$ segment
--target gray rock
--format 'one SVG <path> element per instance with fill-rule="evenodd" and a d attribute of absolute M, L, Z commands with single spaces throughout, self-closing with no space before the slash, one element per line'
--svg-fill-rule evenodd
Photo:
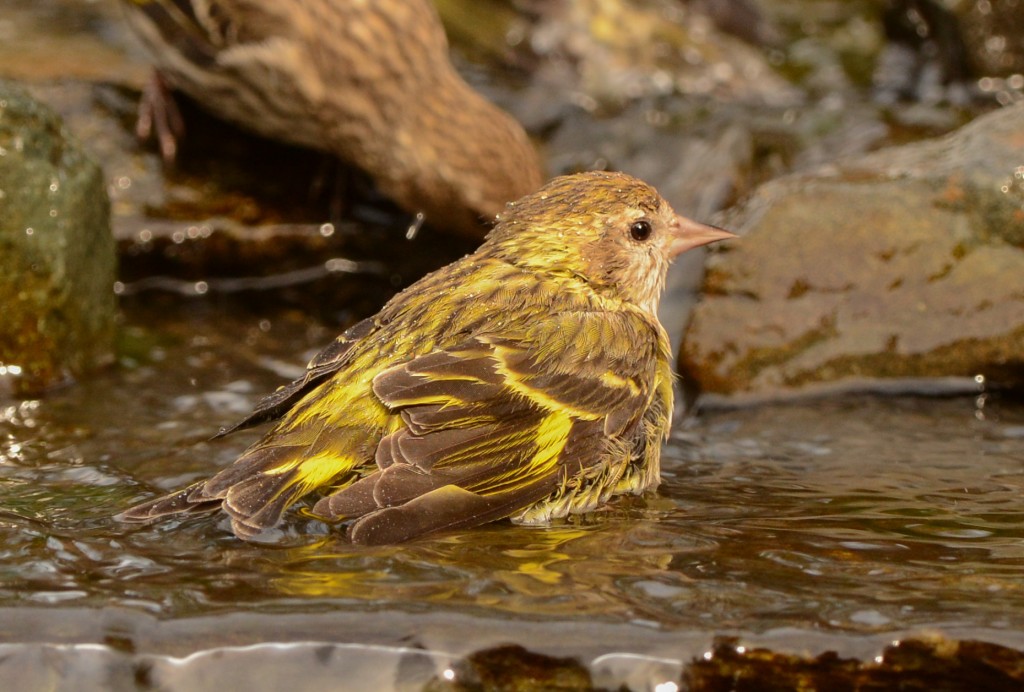
<path fill-rule="evenodd" d="M 64 130 L 61 120 L 48 108 L 33 100 L 22 88 L 0 80 L 0 333 L 0 392 L 29 395 L 63 383 L 111 359 L 116 305 L 112 289 L 116 270 L 115 248 L 109 225 L 109 204 L 100 167 L 86 157 L 80 145 Z"/>
<path fill-rule="evenodd" d="M 764 185 L 723 224 L 745 237 L 722 246 L 708 264 L 704 300 L 697 308 L 685 336 L 680 359 L 681 372 L 704 391 L 730 395 L 772 396 L 825 383 L 851 383 L 894 378 L 985 376 L 989 382 L 1024 385 L 1024 103 L 984 115 L 948 137 L 876 152 L 811 174 L 785 177 Z"/>

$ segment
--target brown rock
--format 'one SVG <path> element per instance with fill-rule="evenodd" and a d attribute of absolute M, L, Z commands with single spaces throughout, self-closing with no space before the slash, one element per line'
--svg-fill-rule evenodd
<path fill-rule="evenodd" d="M 532 652 L 518 645 L 507 645 L 479 651 L 456 663 L 449 673 L 449 677 L 438 677 L 428 683 L 424 688 L 426 692 L 468 692 L 474 690 L 492 690 L 506 692 L 514 692 L 538 690 L 581 691 L 595 689 L 588 670 L 573 658 L 557 658 Z"/>
<path fill-rule="evenodd" d="M 745 237 L 723 249 L 710 261 L 705 284 L 706 298 L 698 307 L 687 332 L 681 356 L 681 371 L 706 392 L 769 395 L 814 384 L 892 378 L 984 375 L 991 380 L 1013 384 L 1024 383 L 1024 104 L 984 116 L 948 137 L 875 153 L 814 174 L 786 177 L 765 185 L 724 224 Z"/>
<path fill-rule="evenodd" d="M 997 690 L 1018 688 L 1024 680 L 1024 654 L 1012 648 L 977 640 L 959 641 L 936 635 L 893 641 L 876 659 L 865 661 L 841 657 L 831 650 L 814 657 L 774 651 L 759 647 L 741 646 L 736 638 L 717 637 L 709 654 L 690 663 L 683 673 L 683 687 L 694 692 L 734 689 L 763 690 L 826 690 L 947 689 Z"/>

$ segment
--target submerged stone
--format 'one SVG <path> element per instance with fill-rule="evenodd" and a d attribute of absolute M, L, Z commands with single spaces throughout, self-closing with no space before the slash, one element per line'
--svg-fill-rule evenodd
<path fill-rule="evenodd" d="M 895 641 L 873 660 L 864 661 L 853 658 L 843 658 L 830 650 L 815 657 L 743 646 L 734 637 L 716 637 L 713 647 L 703 658 L 692 661 L 683 673 L 682 688 L 696 692 L 730 689 L 771 690 L 793 690 L 970 689 L 983 690 L 1018 689 L 1024 679 L 1024 656 L 1020 651 L 988 642 L 969 640 L 960 641 L 934 635 Z"/>
<path fill-rule="evenodd" d="M 479 651 L 460 661 L 424 687 L 425 692 L 468 692 L 474 690 L 501 690 L 507 692 L 538 690 L 582 691 L 595 689 L 588 670 L 574 658 L 557 658 L 533 652 L 519 645 L 507 645 Z"/>
<path fill-rule="evenodd" d="M 880 151 L 809 174 L 790 176 L 766 184 L 723 224 L 745 237 L 723 249 L 709 262 L 704 301 L 698 306 L 686 335 L 680 363 L 683 374 L 709 393 L 771 395 L 816 384 L 875 379 L 984 375 L 988 380 L 1015 386 L 1024 383 L 1024 104 L 994 111 L 945 138 Z"/>
<path fill-rule="evenodd" d="M 86 156 L 79 143 L 68 134 L 58 116 L 12 83 L 0 81 L 0 307 L 0 394 L 30 395 L 70 380 L 111 359 L 116 305 L 112 287 L 115 279 L 116 261 L 115 248 L 109 225 L 109 204 L 100 167 Z"/>

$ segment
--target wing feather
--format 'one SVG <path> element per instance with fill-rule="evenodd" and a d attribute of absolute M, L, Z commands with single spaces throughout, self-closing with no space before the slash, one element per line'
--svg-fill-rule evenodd
<path fill-rule="evenodd" d="M 131 5 L 135 7 L 151 21 L 166 41 L 183 54 L 188 60 L 201 66 L 208 67 L 216 62 L 217 50 L 210 34 L 198 18 L 191 3 L 176 1 L 170 2 L 160 2 L 153 0 L 132 0 Z"/>
<path fill-rule="evenodd" d="M 603 313 L 568 313 L 512 334 L 507 329 L 499 336 L 480 334 L 453 348 L 432 352 L 382 371 L 373 380 L 373 391 L 389 410 L 400 414 L 402 426 L 382 438 L 375 451 L 378 470 L 321 501 L 314 510 L 332 518 L 359 516 L 349 529 L 352 541 L 364 543 L 395 542 L 440 531 L 473 526 L 513 514 L 560 491 L 572 475 L 593 475 L 609 457 L 609 437 L 632 439 L 653 396 L 654 358 L 646 358 L 643 348 L 658 348 L 658 335 L 646 324 L 625 316 L 617 330 L 602 323 L 613 318 Z"/>
<path fill-rule="evenodd" d="M 382 545 L 402 542 L 433 533 L 473 527 L 508 515 L 515 511 L 521 501 L 538 501 L 551 491 L 545 486 L 538 483 L 531 493 L 525 493 L 520 496 L 486 496 L 466 490 L 454 485 L 447 485 L 415 498 L 401 505 L 380 509 L 357 520 L 348 531 L 352 542 L 369 545 Z"/>

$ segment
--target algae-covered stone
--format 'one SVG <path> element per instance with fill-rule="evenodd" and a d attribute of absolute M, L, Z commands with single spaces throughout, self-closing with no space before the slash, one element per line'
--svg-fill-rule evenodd
<path fill-rule="evenodd" d="M 990 381 L 1020 385 L 1024 380 L 1024 108 L 1024 104 L 996 111 L 941 139 L 885 150 L 808 175 L 791 176 L 766 184 L 724 224 L 745 236 L 712 257 L 705 282 L 706 297 L 697 309 L 686 334 L 680 369 L 706 392 L 771 394 L 816 383 L 881 378 L 985 375 Z"/>
<path fill-rule="evenodd" d="M 100 167 L 85 156 L 81 146 L 65 131 L 59 117 L 15 85 L 0 80 L 0 392 L 28 395 L 65 382 L 111 359 L 116 304 L 112 289 L 116 266 L 115 248 L 109 225 L 109 204 Z"/>

